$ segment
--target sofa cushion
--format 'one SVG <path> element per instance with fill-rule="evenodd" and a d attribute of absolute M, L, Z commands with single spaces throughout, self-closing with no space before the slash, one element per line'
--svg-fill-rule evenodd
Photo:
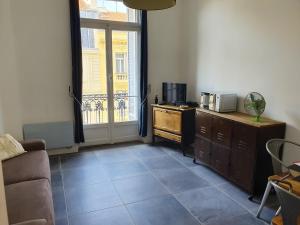
<path fill-rule="evenodd" d="M 45 150 L 46 148 L 46 142 L 44 140 L 40 139 L 29 139 L 31 140 L 19 141 L 19 142 L 25 150 L 26 151 L 32 151 Z"/>
<path fill-rule="evenodd" d="M 47 179 L 39 179 L 41 180 L 27 181 L 9 185 L 5 187 L 6 192 L 7 208 L 9 220 L 10 224 L 19 223 L 30 220 L 41 219 L 46 219 L 47 222 L 46 225 L 54 225 L 54 214 L 51 187 Z"/>
<path fill-rule="evenodd" d="M 29 152 L 3 162 L 3 169 L 4 181 L 5 185 L 16 183 L 24 181 L 40 179 L 44 178 L 49 180 L 50 183 L 51 179 L 51 175 L 50 172 L 49 159 L 46 151 L 37 151 Z"/>
<path fill-rule="evenodd" d="M 21 144 L 10 135 L 8 134 L 3 134 L 5 135 L 0 135 L 0 160 L 6 160 L 22 154 L 26 152 L 25 151 Z"/>

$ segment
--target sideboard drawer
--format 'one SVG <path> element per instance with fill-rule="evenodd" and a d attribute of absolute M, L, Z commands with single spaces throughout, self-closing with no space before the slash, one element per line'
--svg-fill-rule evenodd
<path fill-rule="evenodd" d="M 231 147 L 232 133 L 233 122 L 220 118 L 213 117 L 213 133 L 212 138 L 214 142 L 219 144 L 224 145 L 228 147 Z"/>
<path fill-rule="evenodd" d="M 248 156 L 248 154 L 245 154 L 243 150 L 232 149 L 230 158 L 230 167 L 229 176 L 231 180 L 232 180 L 241 187 L 249 192 L 252 190 L 254 182 L 253 183 L 254 177 L 254 171 L 255 161 L 253 157 Z"/>
<path fill-rule="evenodd" d="M 230 149 L 226 147 L 216 144 L 212 144 L 211 164 L 211 166 L 216 170 L 223 175 L 227 177 L 229 173 L 230 155 Z"/>
<path fill-rule="evenodd" d="M 182 139 L 181 136 L 180 136 L 173 134 L 163 131 L 155 129 L 153 130 L 154 134 L 154 135 L 164 138 L 180 143 Z"/>
<path fill-rule="evenodd" d="M 257 131 L 255 127 L 250 127 L 250 126 L 237 123 L 236 123 L 233 129 L 233 135 L 232 148 L 253 156 L 254 156 L 256 148 L 256 139 Z"/>
<path fill-rule="evenodd" d="M 180 135 L 182 134 L 182 113 L 179 111 L 170 110 L 166 109 L 157 108 L 153 108 L 153 127 L 156 129 L 167 131 Z"/>
<path fill-rule="evenodd" d="M 211 154 L 211 145 L 210 141 L 204 139 L 200 137 L 196 137 L 194 145 L 194 149 L 195 155 L 196 160 L 198 160 L 207 164 L 210 164 Z"/>
<path fill-rule="evenodd" d="M 200 135 L 209 139 L 211 138 L 212 130 L 212 116 L 206 113 L 197 111 L 196 114 L 196 133 L 198 137 Z"/>

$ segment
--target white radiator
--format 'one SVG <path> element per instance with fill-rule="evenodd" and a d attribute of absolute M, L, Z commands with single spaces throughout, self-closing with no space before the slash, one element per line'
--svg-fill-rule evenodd
<path fill-rule="evenodd" d="M 65 121 L 67 122 L 55 122 L 49 123 L 29 124 L 25 124 L 23 127 L 23 132 L 24 138 L 25 140 L 34 139 L 43 139 L 47 142 L 46 143 L 47 150 L 51 149 L 68 148 L 73 146 L 74 145 L 74 141 L 73 122 Z"/>

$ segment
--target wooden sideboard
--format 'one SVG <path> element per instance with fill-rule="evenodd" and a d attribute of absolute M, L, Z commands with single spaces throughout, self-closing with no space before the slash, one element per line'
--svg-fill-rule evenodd
<path fill-rule="evenodd" d="M 189 145 L 193 143 L 195 134 L 195 108 L 185 108 L 167 105 L 158 105 L 154 104 L 156 105 L 152 105 L 153 121 L 152 120 L 153 138 L 153 142 L 155 142 L 155 137 L 159 137 L 178 143 L 182 146 L 183 153 L 185 156 L 184 147 Z"/>
<path fill-rule="evenodd" d="M 196 109 L 196 137 L 194 145 L 195 158 L 194 161 L 204 163 L 214 170 L 228 179 L 246 191 L 252 194 L 261 194 L 265 189 L 268 177 L 273 173 L 271 158 L 266 151 L 265 145 L 268 140 L 274 138 L 284 138 L 285 134 L 285 123 L 280 122 L 265 118 L 260 122 L 255 122 L 252 117 L 243 113 L 218 113 L 203 109 Z"/>

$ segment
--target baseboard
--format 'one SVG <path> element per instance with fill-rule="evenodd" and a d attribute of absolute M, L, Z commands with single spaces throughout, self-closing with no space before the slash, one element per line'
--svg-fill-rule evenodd
<path fill-rule="evenodd" d="M 142 138 L 139 139 L 144 143 L 147 144 L 151 144 L 152 142 L 152 138 L 149 136 Z"/>
<path fill-rule="evenodd" d="M 79 150 L 79 145 L 74 145 L 73 147 L 67 148 L 55 149 L 47 150 L 48 155 L 50 156 L 57 155 L 68 154 L 73 153 L 77 153 Z"/>
<path fill-rule="evenodd" d="M 117 138 L 112 142 L 109 141 L 104 139 L 100 139 L 88 140 L 84 143 L 82 143 L 78 145 L 76 145 L 70 148 L 66 148 L 58 149 L 47 150 L 47 152 L 49 156 L 65 154 L 75 153 L 79 152 L 79 149 L 83 147 L 90 147 L 103 145 L 108 144 L 114 144 L 128 142 L 132 142 L 136 141 L 146 143 L 150 143 L 151 141 L 151 139 L 147 140 L 147 138 L 142 138 L 138 136 L 134 135 L 130 136 L 126 136 L 118 138 Z"/>
<path fill-rule="evenodd" d="M 85 143 L 81 143 L 79 147 L 90 147 L 102 145 L 109 144 L 114 144 L 126 142 L 141 141 L 142 141 L 140 137 L 136 135 L 131 135 L 133 136 L 125 136 L 117 138 L 112 142 L 108 141 L 110 140 L 102 139 L 86 140 L 86 142 Z"/>

